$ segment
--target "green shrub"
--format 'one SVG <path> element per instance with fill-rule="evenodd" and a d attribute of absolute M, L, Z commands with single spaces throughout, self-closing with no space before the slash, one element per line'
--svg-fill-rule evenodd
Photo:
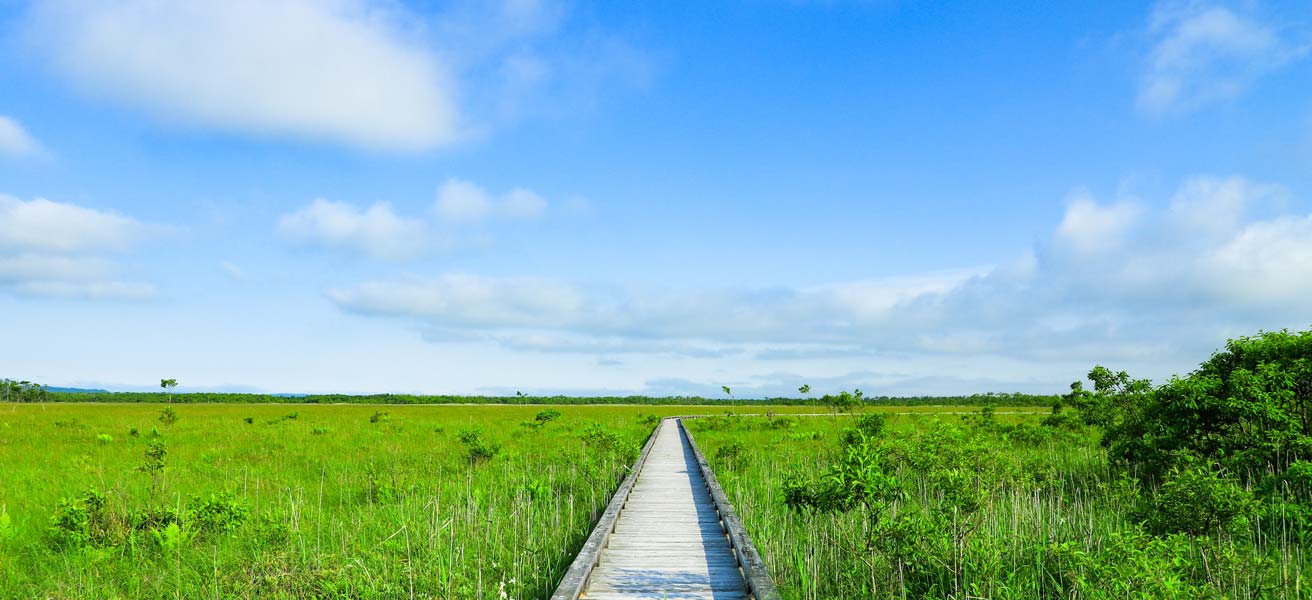
<path fill-rule="evenodd" d="M 192 526 L 200 531 L 211 532 L 227 532 L 238 528 L 247 521 L 249 514 L 249 509 L 242 503 L 229 494 L 212 495 L 206 499 L 193 497 L 190 503 L 191 507 L 189 517 Z"/>
<path fill-rule="evenodd" d="M 57 506 L 51 520 L 51 524 L 47 531 L 47 539 L 53 547 L 60 549 L 77 548 L 86 546 L 101 547 L 114 545 L 122 540 L 124 524 L 108 510 L 106 497 L 94 489 L 85 491 L 80 497 L 62 499 Z"/>
<path fill-rule="evenodd" d="M 547 409 L 537 413 L 534 420 L 538 423 L 545 424 L 561 417 L 562 413 L 558 410 L 554 409 Z"/>
<path fill-rule="evenodd" d="M 1216 462 L 1230 472 L 1247 479 L 1267 472 L 1282 473 L 1294 462 L 1312 460 L 1312 331 L 1297 333 L 1282 331 L 1229 340 L 1224 351 L 1219 351 L 1186 378 L 1173 378 L 1155 391 L 1143 381 L 1131 381 L 1123 372 L 1115 375 L 1099 366 L 1088 375 L 1097 387 L 1092 395 L 1073 384 L 1072 398 L 1090 423 L 1106 427 L 1105 440 L 1112 458 L 1124 462 L 1147 479 L 1159 478 L 1176 466 L 1176 457 L 1187 454 Z"/>
<path fill-rule="evenodd" d="M 1182 466 L 1173 467 L 1160 487 L 1151 496 L 1151 500 L 1141 517 L 1150 531 L 1156 533 L 1184 533 L 1196 535 L 1207 535 L 1219 532 L 1240 532 L 1248 528 L 1250 521 L 1257 513 L 1258 505 L 1252 494 L 1243 488 L 1237 480 L 1210 466 L 1198 463 L 1188 463 Z"/>
<path fill-rule="evenodd" d="M 500 444 L 487 440 L 481 430 L 477 428 L 460 430 L 458 438 L 466 449 L 466 457 L 471 464 L 475 464 L 488 461 L 497 455 L 501 448 Z"/>
<path fill-rule="evenodd" d="M 719 447 L 714 454 L 715 464 L 731 471 L 735 471 L 749 463 L 750 456 L 745 445 L 737 441 L 733 441 Z"/>
<path fill-rule="evenodd" d="M 166 426 L 170 426 L 176 423 L 179 417 L 172 407 L 166 407 L 160 411 L 158 418 L 159 421 Z"/>

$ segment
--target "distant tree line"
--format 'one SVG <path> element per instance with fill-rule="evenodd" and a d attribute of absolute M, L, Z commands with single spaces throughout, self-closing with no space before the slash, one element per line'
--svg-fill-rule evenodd
<path fill-rule="evenodd" d="M 730 398 L 722 399 L 697 396 L 620 396 L 586 397 L 557 395 L 547 396 L 520 395 L 507 396 L 379 394 L 361 395 L 333 394 L 292 395 L 270 394 L 194 392 L 196 393 L 75 391 L 55 390 L 22 381 L 11 394 L 6 384 L 3 400 L 10 401 L 153 403 L 235 403 L 374 404 L 553 404 L 576 405 L 596 404 L 689 405 L 739 406 L 762 405 L 788 405 L 830 407 L 832 398 L 798 398 L 776 397 L 761 399 Z M 1061 396 L 1014 393 L 984 393 L 962 396 L 864 396 L 858 405 L 869 406 L 959 405 L 1048 406 L 1059 400 Z"/>
<path fill-rule="evenodd" d="M 26 381 L 15 381 L 7 379 L 0 379 L 0 401 L 11 402 L 38 402 L 51 401 L 51 392 L 41 385 Z"/>

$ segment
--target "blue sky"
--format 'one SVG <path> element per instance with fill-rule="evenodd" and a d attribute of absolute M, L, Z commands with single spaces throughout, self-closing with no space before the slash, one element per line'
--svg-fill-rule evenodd
<path fill-rule="evenodd" d="M 631 4 L 540 0 L 383 2 L 361 0 L 0 2 L 0 376 L 63 385 L 140 389 L 172 376 L 186 389 L 326 392 L 718 394 L 722 384 L 747 397 L 849 388 L 894 395 L 1010 391 L 1059 392 L 1097 363 L 1158 380 L 1186 372 L 1232 336 L 1312 324 L 1312 6 L 1295 1 L 1024 4 L 994 11 L 975 3 L 758 1 Z"/>

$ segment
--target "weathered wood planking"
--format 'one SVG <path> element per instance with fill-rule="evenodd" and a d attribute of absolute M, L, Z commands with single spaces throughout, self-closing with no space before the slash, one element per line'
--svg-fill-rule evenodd
<path fill-rule="evenodd" d="M 752 598 L 775 600 L 778 596 L 749 542 L 747 556 L 739 549 L 746 537 L 739 526 L 728 532 L 722 515 L 726 510 L 736 526 L 736 519 L 713 478 L 708 482 L 709 468 L 678 419 L 664 419 L 649 440 L 632 475 L 623 482 L 603 517 L 553 596 L 553 600 L 669 599 L 692 600 L 734 600 Z M 748 565 L 746 580 L 741 560 L 745 555 L 757 562 Z M 751 589 L 768 593 L 753 596 Z M 765 584 L 757 583 L 763 575 Z"/>

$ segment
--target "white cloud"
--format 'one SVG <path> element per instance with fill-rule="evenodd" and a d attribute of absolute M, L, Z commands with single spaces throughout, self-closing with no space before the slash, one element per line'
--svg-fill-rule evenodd
<path fill-rule="evenodd" d="M 4 115 L 0 115 L 0 157 L 15 158 L 31 158 L 45 155 L 45 151 L 39 142 L 32 137 L 23 127 L 20 123 Z"/>
<path fill-rule="evenodd" d="M 494 217 L 529 220 L 539 218 L 544 215 L 547 209 L 547 201 L 531 190 L 515 188 L 499 197 L 495 197 L 483 188 L 469 181 L 453 178 L 443 183 L 439 188 L 433 210 L 434 214 L 442 221 L 455 224 L 472 224 Z"/>
<path fill-rule="evenodd" d="M 1241 94 L 1263 75 L 1306 54 L 1306 48 L 1295 47 L 1280 38 L 1276 29 L 1253 16 L 1240 14 L 1220 5 L 1201 2 L 1167 1 L 1158 4 L 1150 20 L 1149 31 L 1154 43 L 1149 53 L 1137 100 L 1140 110 L 1154 114 L 1191 110 L 1208 103 L 1230 99 Z"/>
<path fill-rule="evenodd" d="M 279 234 L 297 243 L 359 252 L 371 257 L 385 259 L 402 259 L 413 258 L 423 253 L 431 244 L 426 224 L 420 220 L 404 218 L 396 215 L 388 203 L 376 203 L 363 211 L 345 203 L 316 199 L 309 206 L 282 217 L 278 225 Z"/>
<path fill-rule="evenodd" d="M 37 3 L 26 20 L 26 39 L 45 54 L 60 73 L 88 91 L 145 110 L 161 119 L 221 130 L 336 142 L 373 149 L 416 150 L 452 142 L 460 135 L 453 84 L 445 66 L 406 29 L 404 17 L 364 0 L 194 0 L 186 2 L 159 2 L 152 0 L 110 0 L 94 2 L 57 1 Z"/>
<path fill-rule="evenodd" d="M 39 198 L 27 202 L 0 194 L 0 248 L 56 252 L 101 251 L 124 251 L 150 233 L 150 229 L 135 220 L 115 214 Z"/>
<path fill-rule="evenodd" d="M 540 196 L 532 191 L 521 188 L 516 188 L 507 193 L 501 204 L 501 212 L 507 217 L 521 219 L 533 219 L 541 217 L 547 209 L 547 202 Z"/>
<path fill-rule="evenodd" d="M 1063 219 L 1056 231 L 1056 240 L 1079 253 L 1096 253 L 1119 245 L 1142 213 L 1142 209 L 1132 201 L 1122 201 L 1109 206 L 1100 205 L 1085 193 L 1080 193 L 1069 204 Z"/>
<path fill-rule="evenodd" d="M 38 280 L 61 281 L 83 281 L 104 278 L 112 271 L 112 264 L 103 258 L 93 257 L 76 257 L 35 254 L 20 254 L 12 256 L 0 256 L 0 283 L 19 283 Z"/>
<path fill-rule="evenodd" d="M 243 281 L 246 277 L 245 271 L 239 266 L 227 261 L 222 261 L 220 264 L 221 269 L 232 279 L 236 281 Z"/>
<path fill-rule="evenodd" d="M 50 281 L 31 281 L 15 284 L 11 290 L 20 295 L 52 298 L 98 300 L 119 300 L 134 301 L 149 300 L 156 295 L 156 288 L 150 284 L 110 281 L 78 282 Z"/>
<path fill-rule="evenodd" d="M 440 219 L 452 222 L 474 222 L 483 220 L 492 213 L 493 202 L 486 191 L 472 182 L 456 179 L 448 179 L 439 189 L 434 211 Z"/>
<path fill-rule="evenodd" d="M 1253 219 L 1249 209 L 1285 195 L 1284 189 L 1235 177 L 1198 177 L 1185 180 L 1168 202 L 1151 204 L 1122 200 L 1101 204 L 1088 193 L 1076 197 L 1048 240 L 1010 265 L 796 288 L 694 290 L 671 288 L 623 289 L 533 278 L 507 279 L 461 274 L 426 280 L 377 281 L 329 291 L 330 298 L 348 312 L 413 320 L 429 340 L 483 341 L 513 349 L 603 356 L 633 354 L 823 361 L 839 358 L 918 356 L 932 364 L 989 357 L 1042 365 L 1108 361 L 1159 377 L 1196 363 L 1228 336 L 1281 327 L 1305 327 L 1312 310 L 1312 214 Z"/>
<path fill-rule="evenodd" d="M 529 327 L 562 328 L 581 324 L 585 311 L 583 294 L 572 286 L 548 280 L 529 278 L 494 279 L 462 274 L 448 274 L 438 279 L 426 281 L 374 282 L 350 289 L 329 291 L 329 296 L 340 305 L 360 312 L 383 315 L 392 314 L 416 315 L 433 319 L 439 325 L 451 325 L 458 329 L 489 327 Z"/>
<path fill-rule="evenodd" d="M 530 189 L 516 188 L 496 198 L 472 182 L 452 178 L 441 184 L 429 218 L 399 216 L 388 203 L 376 203 L 363 210 L 347 203 L 317 199 L 307 206 L 282 217 L 277 226 L 280 236 L 295 243 L 354 252 L 376 259 L 402 260 L 417 258 L 435 249 L 458 246 L 478 237 L 476 226 L 493 219 L 532 220 L 544 216 L 548 202 Z"/>
<path fill-rule="evenodd" d="M 147 284 L 113 280 L 116 264 L 100 254 L 124 251 L 163 230 L 120 215 L 39 198 L 27 202 L 0 194 L 0 290 L 26 296 L 93 299 L 141 300 L 155 295 L 154 287 Z"/>

